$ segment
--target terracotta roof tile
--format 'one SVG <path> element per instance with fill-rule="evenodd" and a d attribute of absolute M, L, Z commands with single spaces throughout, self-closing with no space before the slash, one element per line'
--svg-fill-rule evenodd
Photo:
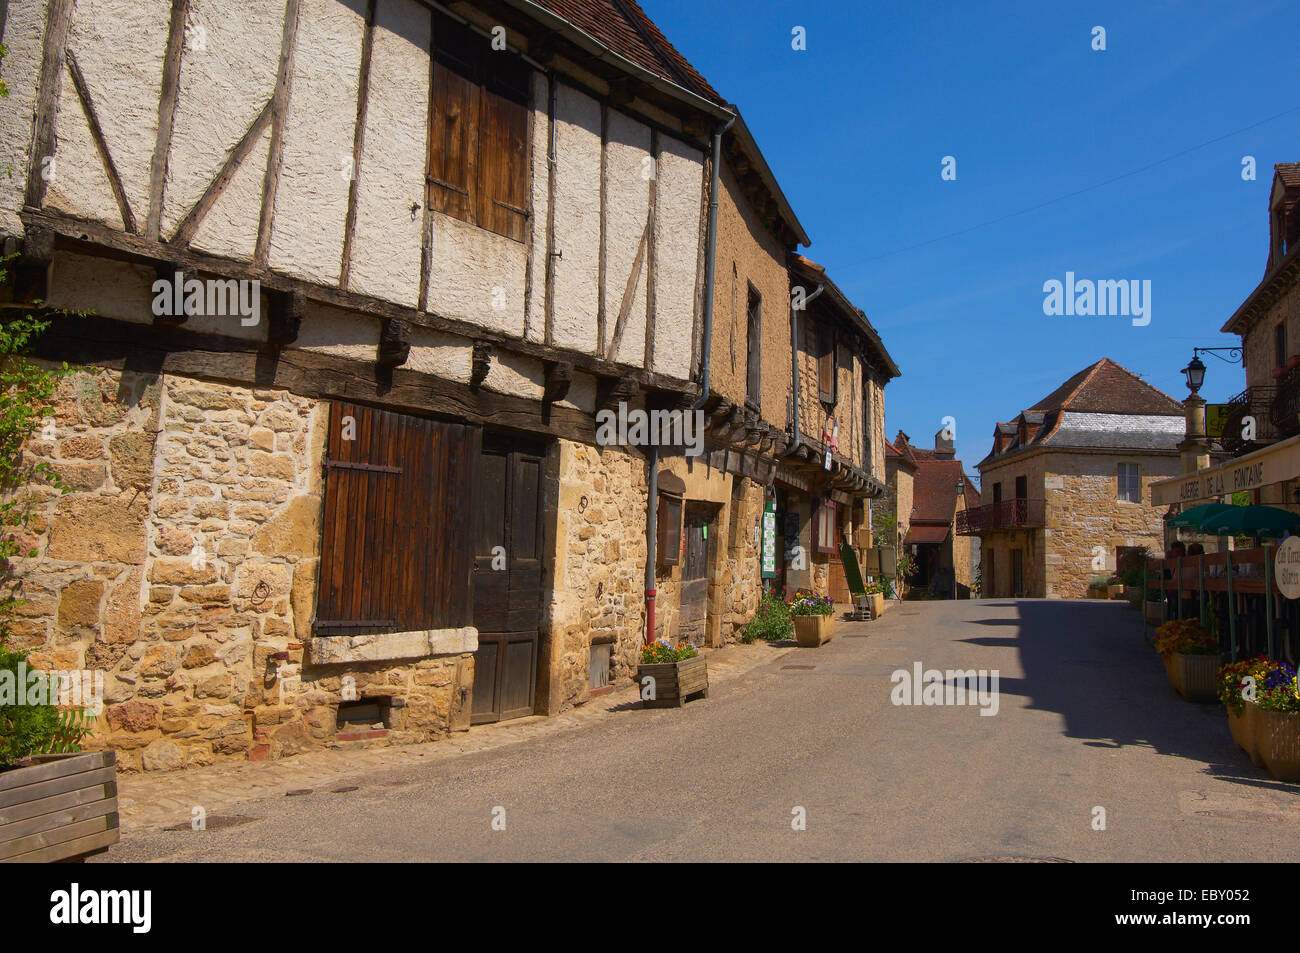
<path fill-rule="evenodd" d="M 634 0 L 535 0 L 538 5 L 567 21 L 622 56 L 656 75 L 720 105 L 727 106 L 727 102 L 668 40 Z"/>
<path fill-rule="evenodd" d="M 1282 178 L 1285 185 L 1289 188 L 1296 187 L 1300 187 L 1300 162 L 1294 163 L 1283 163 L 1275 164 L 1274 168 L 1277 175 Z"/>
<path fill-rule="evenodd" d="M 1104 358 L 1074 375 L 1050 394 L 1036 403 L 1026 412 L 1064 410 L 1100 413 L 1169 415 L 1182 415 L 1184 411 L 1181 403 L 1143 381 L 1130 371 L 1108 358 Z"/>
<path fill-rule="evenodd" d="M 956 486 L 959 479 L 964 479 L 969 485 L 969 479 L 965 477 L 962 463 L 958 460 L 941 460 L 929 459 L 921 462 L 914 479 L 912 521 L 951 523 L 956 509 Z"/>

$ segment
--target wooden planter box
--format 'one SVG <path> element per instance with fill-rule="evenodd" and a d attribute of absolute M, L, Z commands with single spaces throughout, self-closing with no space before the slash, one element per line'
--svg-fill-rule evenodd
<path fill-rule="evenodd" d="M 702 655 L 679 662 L 647 664 L 639 664 L 637 672 L 637 683 L 642 686 L 645 676 L 654 678 L 655 698 L 642 701 L 645 708 L 660 708 L 681 707 L 685 702 L 687 696 L 701 693 L 704 698 L 708 698 L 708 682 L 706 662 Z"/>
<path fill-rule="evenodd" d="M 1229 727 L 1234 742 L 1246 752 L 1255 767 L 1262 767 L 1263 763 L 1258 747 L 1258 731 L 1257 722 L 1259 714 L 1258 707 L 1252 702 L 1244 701 L 1242 714 L 1234 714 L 1229 709 L 1228 716 Z"/>
<path fill-rule="evenodd" d="M 1256 705 L 1255 724 L 1258 753 L 1268 771 L 1275 779 L 1289 782 L 1300 781 L 1300 712 L 1278 712 L 1259 709 Z"/>
<path fill-rule="evenodd" d="M 1164 658 L 1167 675 L 1174 688 L 1187 700 L 1197 702 L 1210 702 L 1217 701 L 1217 680 L 1220 663 L 1218 654 L 1204 655 L 1174 653 Z"/>
<path fill-rule="evenodd" d="M 33 765 L 0 772 L 0 862 L 45 862 L 78 859 L 101 852 L 119 841 L 119 829 L 114 751 L 37 756 Z"/>
<path fill-rule="evenodd" d="M 806 647 L 819 647 L 831 639 L 834 632 L 834 617 L 830 615 L 797 615 L 792 617 L 795 627 L 796 639 L 799 645 Z"/>

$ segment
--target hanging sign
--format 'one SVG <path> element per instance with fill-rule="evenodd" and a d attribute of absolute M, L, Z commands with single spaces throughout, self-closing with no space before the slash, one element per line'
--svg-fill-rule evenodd
<path fill-rule="evenodd" d="M 1300 537 L 1290 536 L 1277 547 L 1274 576 L 1277 587 L 1286 599 L 1300 599 Z"/>
<path fill-rule="evenodd" d="M 774 577 L 776 573 L 776 506 L 775 501 L 766 501 L 762 522 L 761 567 L 761 577 L 765 579 Z"/>

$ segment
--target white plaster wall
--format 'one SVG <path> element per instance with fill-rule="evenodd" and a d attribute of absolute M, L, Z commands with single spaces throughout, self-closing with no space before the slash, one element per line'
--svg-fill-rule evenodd
<path fill-rule="evenodd" d="M 469 322 L 518 337 L 523 336 L 523 304 L 526 266 L 526 248 L 524 244 L 435 211 L 432 217 L 432 249 L 427 308 L 432 313 Z"/>
<path fill-rule="evenodd" d="M 650 176 L 655 173 L 650 160 L 651 135 L 650 128 L 612 108 L 609 112 L 606 151 L 606 260 L 605 305 L 607 345 L 612 338 L 645 227 L 649 206 Z M 615 360 L 634 365 L 643 362 L 645 347 L 646 305 L 649 270 L 648 251 L 642 253 L 641 269 L 630 295 L 631 307 Z"/>
<path fill-rule="evenodd" d="M 418 304 L 419 290 L 421 235 L 425 186 L 428 83 L 429 60 L 430 10 L 412 0 L 381 0 L 376 9 L 363 153 L 358 168 L 358 194 L 349 289 L 412 307 Z"/>
<path fill-rule="evenodd" d="M 411 330 L 411 345 L 407 362 L 404 367 L 411 370 L 434 375 L 444 379 L 461 383 L 469 383 L 472 357 L 472 347 L 466 343 L 465 338 L 442 333 L 414 326 Z"/>
<path fill-rule="evenodd" d="M 203 218 L 191 244 L 196 250 L 236 260 L 250 260 L 254 257 L 260 219 L 261 203 L 271 133 L 268 127 L 236 172 L 221 195 Z"/>
<path fill-rule="evenodd" d="M 74 52 L 86 81 L 107 146 L 120 177 L 129 207 L 140 225 L 148 215 L 150 168 L 155 143 L 162 68 L 167 40 L 171 5 L 170 0 L 77 0 L 68 46 Z M 65 72 L 65 94 L 76 95 Z"/>
<path fill-rule="evenodd" d="M 381 326 L 381 320 L 309 301 L 295 347 L 367 362 L 376 361 Z"/>
<path fill-rule="evenodd" d="M 562 252 L 562 258 L 555 259 L 553 341 L 555 345 L 592 353 L 597 349 L 596 318 L 598 290 L 600 229 L 600 108 L 597 101 L 561 83 L 557 95 L 557 148 L 555 228 L 557 252 Z"/>
<path fill-rule="evenodd" d="M 31 160 L 30 151 L 44 32 L 45 0 L 11 0 L 4 28 L 3 41 L 10 51 L 0 62 L 0 76 L 8 86 L 9 97 L 0 101 L 0 169 L 13 168 L 12 176 L 0 176 L 0 233 L 16 235 L 24 231 L 16 213 L 22 208 Z"/>
<path fill-rule="evenodd" d="M 87 119 L 65 69 L 61 74 L 61 84 L 56 121 L 55 154 L 45 198 L 45 206 L 51 209 L 95 221 L 117 229 L 124 227 L 121 215 L 99 155 L 93 142 Z"/>
<path fill-rule="evenodd" d="M 596 409 L 597 379 L 593 376 L 575 371 L 572 376 L 570 388 L 564 400 L 558 401 L 556 405 L 581 410 L 588 413 L 594 413 Z"/>
<path fill-rule="evenodd" d="M 156 279 L 153 268 L 59 250 L 54 257 L 48 303 L 53 308 L 77 312 L 93 312 L 97 315 L 136 323 L 153 324 L 151 285 Z"/>
<path fill-rule="evenodd" d="M 540 361 L 515 355 L 499 353 L 492 360 L 488 375 L 483 385 L 486 389 L 509 395 L 540 401 L 544 390 L 544 367 Z"/>
<path fill-rule="evenodd" d="M 654 371 L 683 379 L 689 378 L 699 258 L 699 241 L 703 192 L 703 154 L 689 145 L 667 136 L 661 136 L 656 205 L 656 243 Z"/>
<path fill-rule="evenodd" d="M 346 219 L 350 181 L 344 170 L 350 168 L 353 146 L 361 48 L 364 34 L 365 0 L 301 0 L 293 63 L 291 93 L 284 133 L 283 155 L 271 237 L 269 263 L 272 269 L 313 281 L 337 285 Z"/>
<path fill-rule="evenodd" d="M 533 71 L 532 149 L 532 169 L 531 190 L 533 214 L 528 226 L 532 245 L 532 263 L 531 292 L 526 315 L 525 336 L 529 341 L 543 342 L 545 330 L 545 280 L 547 255 L 546 232 L 549 203 L 549 143 L 548 82 L 545 74 Z"/>
<path fill-rule="evenodd" d="M 169 237 L 215 177 L 231 151 L 273 95 L 282 38 L 285 4 L 276 0 L 190 0 L 188 45 L 183 51 L 161 223 L 163 235 Z M 255 147 L 220 200 L 196 235 L 195 245 L 209 252 L 250 258 L 255 241 L 266 160 L 266 146 Z M 204 49 L 196 49 L 201 35 Z"/>

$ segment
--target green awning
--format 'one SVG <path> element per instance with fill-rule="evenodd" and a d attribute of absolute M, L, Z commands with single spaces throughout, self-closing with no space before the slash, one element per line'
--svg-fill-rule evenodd
<path fill-rule="evenodd" d="M 1295 533 L 1300 532 L 1300 514 L 1274 507 L 1254 505 L 1250 506 L 1230 506 L 1220 513 L 1212 515 L 1201 521 L 1200 532 L 1218 535 L 1244 535 L 1258 537 L 1280 537 L 1288 532 Z"/>
<path fill-rule="evenodd" d="M 1216 516 L 1222 511 L 1235 508 L 1229 504 L 1219 503 L 1208 503 L 1191 507 L 1168 520 L 1168 525 L 1172 527 L 1199 529 L 1206 518 Z"/>

